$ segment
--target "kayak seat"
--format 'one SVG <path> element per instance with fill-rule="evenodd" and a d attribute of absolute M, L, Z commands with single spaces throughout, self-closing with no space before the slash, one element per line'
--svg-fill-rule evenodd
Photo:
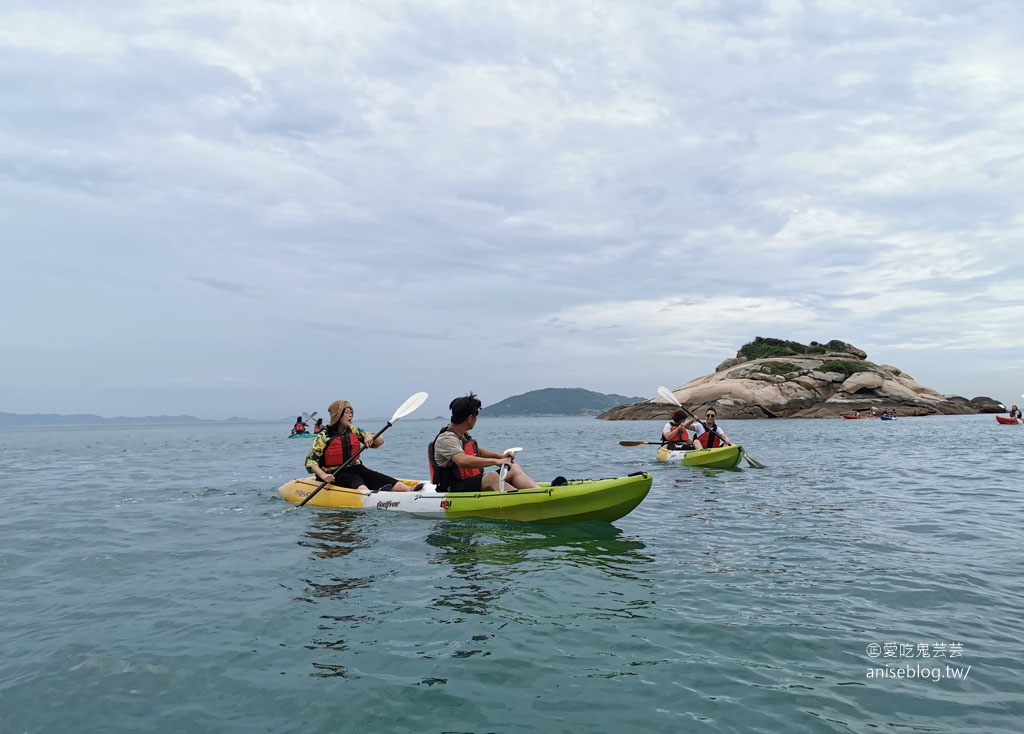
<path fill-rule="evenodd" d="M 551 487 L 561 486 L 565 486 L 568 482 L 564 476 L 558 476 L 552 480 L 550 484 Z"/>

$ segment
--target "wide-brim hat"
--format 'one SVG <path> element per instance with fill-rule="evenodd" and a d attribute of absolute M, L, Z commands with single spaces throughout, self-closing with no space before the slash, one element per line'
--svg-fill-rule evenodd
<path fill-rule="evenodd" d="M 330 418 L 330 426 L 334 425 L 340 420 L 341 416 L 345 409 L 351 409 L 351 404 L 346 400 L 337 400 L 330 404 L 328 410 Z"/>

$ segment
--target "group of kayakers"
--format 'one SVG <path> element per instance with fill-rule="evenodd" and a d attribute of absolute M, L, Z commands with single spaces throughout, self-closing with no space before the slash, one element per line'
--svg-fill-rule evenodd
<path fill-rule="evenodd" d="M 308 429 L 308 425 L 302 416 L 297 416 L 296 421 L 291 431 L 291 435 L 306 434 L 311 432 Z M 317 418 L 312 434 L 320 433 L 323 429 L 323 423 L 322 418 Z"/>
<path fill-rule="evenodd" d="M 428 452 L 431 480 L 440 492 L 475 492 L 499 489 L 499 472 L 484 473 L 487 467 L 508 468 L 504 481 L 510 485 L 509 491 L 538 487 L 537 483 L 517 464 L 509 453 L 498 453 L 482 448 L 469 432 L 475 428 L 482 403 L 472 392 L 451 401 L 449 408 L 451 412 L 450 421 L 429 444 Z M 382 436 L 365 431 L 353 425 L 354 409 L 348 400 L 336 400 L 328 407 L 329 421 L 327 427 L 316 435 L 305 463 L 306 470 L 323 482 L 364 491 L 414 491 L 422 485 L 411 487 L 397 479 L 370 469 L 363 464 L 359 457 L 365 448 L 380 448 L 384 442 Z M 553 480 L 552 485 L 564 484 L 566 480 L 560 477 Z"/>
<path fill-rule="evenodd" d="M 706 410 L 704 423 L 700 422 L 694 415 L 682 409 L 676 410 L 662 432 L 662 443 L 672 450 L 699 450 L 718 447 L 730 444 L 729 438 L 716 424 L 717 413 L 715 408 L 711 407 Z M 690 438 L 688 431 L 692 427 L 694 437 Z"/>

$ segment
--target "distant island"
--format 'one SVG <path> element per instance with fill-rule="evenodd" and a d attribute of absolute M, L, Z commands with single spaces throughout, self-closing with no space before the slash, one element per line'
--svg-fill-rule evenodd
<path fill-rule="evenodd" d="M 646 399 L 641 397 L 630 397 L 614 394 L 604 394 L 580 388 L 545 388 L 513 396 L 492 405 L 485 406 L 484 413 L 488 417 L 529 416 L 594 416 L 613 408 L 638 402 Z"/>
<path fill-rule="evenodd" d="M 228 423 L 250 423 L 261 422 L 244 418 L 234 417 L 224 420 L 202 419 L 187 415 L 171 416 L 120 417 L 106 418 L 91 414 L 75 414 L 69 415 L 51 414 L 19 414 L 0 412 L 0 427 L 59 426 L 116 425 L 164 425 L 205 423 L 209 424 Z"/>
<path fill-rule="evenodd" d="M 1005 412 L 1006 406 L 989 397 L 981 396 L 970 399 L 953 395 L 944 395 L 919 383 L 897 367 L 868 361 L 866 352 L 842 340 L 804 344 L 785 339 L 757 337 L 741 347 L 736 356 L 719 364 L 714 373 L 693 379 L 672 391 L 676 400 L 701 416 L 707 407 L 715 407 L 719 418 L 832 418 L 847 414 L 891 410 L 900 416 L 951 415 Z M 675 406 L 655 397 L 634 404 L 610 409 L 597 417 L 608 420 L 662 420 L 673 413 Z"/>

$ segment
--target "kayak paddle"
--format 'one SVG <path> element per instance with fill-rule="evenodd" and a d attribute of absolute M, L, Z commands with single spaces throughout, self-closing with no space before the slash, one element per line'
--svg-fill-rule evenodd
<path fill-rule="evenodd" d="M 381 430 L 375 433 L 368 443 L 372 445 L 378 437 L 398 420 L 419 408 L 428 397 L 428 393 L 421 392 L 413 395 L 404 402 L 395 412 L 392 417 Z M 301 508 L 318 493 L 328 483 L 325 479 L 319 486 L 296 506 Z M 359 448 L 353 455 L 332 473 L 339 472 L 353 462 L 362 452 L 366 445 Z"/>
<path fill-rule="evenodd" d="M 498 492 L 505 493 L 505 481 L 509 468 L 509 464 L 503 464 L 499 472 L 499 479 Z M 516 453 L 522 451 L 523 447 L 509 448 L 503 453 L 506 455 L 511 455 L 512 461 L 514 462 Z"/>
<path fill-rule="evenodd" d="M 672 391 L 661 385 L 658 389 L 659 395 L 666 400 L 674 404 L 683 410 L 703 426 L 705 430 L 717 436 L 724 444 L 729 445 L 729 443 L 715 430 L 709 428 L 706 423 L 698 418 L 681 404 Z M 744 450 L 744 455 L 749 465 L 754 468 L 766 468 L 763 464 L 752 457 Z"/>
<path fill-rule="evenodd" d="M 622 446 L 654 445 L 662 445 L 665 443 L 662 441 L 658 442 L 644 441 L 621 441 L 618 443 Z"/>

